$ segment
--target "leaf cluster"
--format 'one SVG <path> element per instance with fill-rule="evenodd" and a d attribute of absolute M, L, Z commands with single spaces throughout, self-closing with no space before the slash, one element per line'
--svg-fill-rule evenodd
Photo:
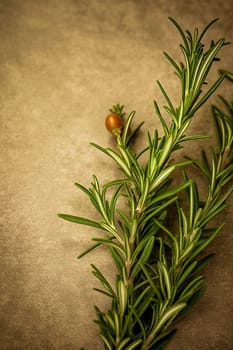
<path fill-rule="evenodd" d="M 180 34 L 183 42 L 180 46 L 184 59 L 183 63 L 176 63 L 172 57 L 165 52 L 165 56 L 175 69 L 177 76 L 181 83 L 181 94 L 179 106 L 175 107 L 160 82 L 157 83 L 166 102 L 162 112 L 154 100 L 155 113 L 162 126 L 163 134 L 159 135 L 157 130 L 147 133 L 147 146 L 135 154 L 130 137 L 136 135 L 142 123 L 131 132 L 135 111 L 127 116 L 122 134 L 116 136 L 116 149 L 91 144 L 112 159 L 121 172 L 122 176 L 101 186 L 95 175 L 89 189 L 78 182 L 76 186 L 85 193 L 98 213 L 99 220 L 64 214 L 58 214 L 63 219 L 97 228 L 103 232 L 103 236 L 93 238 L 93 244 L 82 253 L 80 257 L 102 245 L 109 249 L 117 271 L 114 285 L 110 283 L 97 266 L 92 265 L 93 273 L 100 282 L 101 287 L 95 289 L 111 299 L 111 307 L 106 313 L 96 307 L 97 322 L 105 349 L 112 350 L 133 350 L 162 349 L 175 332 L 173 323 L 185 314 L 200 298 L 205 290 L 204 277 L 201 271 L 214 254 L 202 255 L 206 248 L 221 231 L 223 224 L 216 227 L 211 225 L 213 219 L 226 207 L 228 198 L 232 191 L 233 166 L 232 162 L 233 154 L 233 106 L 222 97 L 220 98 L 226 110 L 213 105 L 212 112 L 217 132 L 218 145 L 216 149 L 210 145 L 208 152 L 203 150 L 198 160 L 189 156 L 179 162 L 171 161 L 174 152 L 184 146 L 185 142 L 206 138 L 206 134 L 186 136 L 186 132 L 196 112 L 215 91 L 229 73 L 223 72 L 212 86 L 205 89 L 208 75 L 214 61 L 218 60 L 217 55 L 226 43 L 224 38 L 210 44 L 209 48 L 205 49 L 202 39 L 209 28 L 216 20 L 212 21 L 200 34 L 196 28 L 192 35 L 189 31 L 184 32 L 175 20 L 170 18 Z M 200 198 L 199 184 L 187 174 L 194 165 L 208 184 L 206 198 Z M 181 173 L 180 181 L 176 186 L 172 180 L 176 172 Z M 169 123 L 164 116 L 164 113 L 169 115 Z M 117 105 L 110 110 L 116 110 L 121 105 Z M 172 219 L 176 224 L 168 224 Z M 146 158 L 146 164 L 141 160 Z"/>

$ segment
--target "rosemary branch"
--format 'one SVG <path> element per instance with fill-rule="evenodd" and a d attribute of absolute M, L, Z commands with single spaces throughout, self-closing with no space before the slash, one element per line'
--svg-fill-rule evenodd
<path fill-rule="evenodd" d="M 103 231 L 104 235 L 100 238 L 93 238 L 94 244 L 82 253 L 80 257 L 102 245 L 108 247 L 117 271 L 115 284 L 113 286 L 96 266 L 92 265 L 93 273 L 101 283 L 103 289 L 95 288 L 111 299 L 111 307 L 105 314 L 95 306 L 100 335 L 106 350 L 135 350 L 162 349 L 174 333 L 174 322 L 185 314 L 201 296 L 205 290 L 204 277 L 200 272 L 214 254 L 200 258 L 200 255 L 222 229 L 223 223 L 218 227 L 210 227 L 210 222 L 227 206 L 227 199 L 233 191 L 232 181 L 233 175 L 233 105 L 220 96 L 226 111 L 214 105 L 212 110 L 217 132 L 218 148 L 209 147 L 209 152 L 202 151 L 200 161 L 187 156 L 182 162 L 171 162 L 171 156 L 187 142 L 205 138 L 205 134 L 187 136 L 186 132 L 195 114 L 220 85 L 226 77 L 232 77 L 231 73 L 222 71 L 219 77 L 211 87 L 206 88 L 207 79 L 213 62 L 218 60 L 217 54 L 227 43 L 224 38 L 212 42 L 207 50 L 202 42 L 206 32 L 216 20 L 211 21 L 200 34 L 197 28 L 192 32 L 183 30 L 175 20 L 170 18 L 184 41 L 180 46 L 184 59 L 184 63 L 176 63 L 169 54 L 165 52 L 165 57 L 174 68 L 177 76 L 181 83 L 180 103 L 176 108 L 159 81 L 158 86 L 166 102 L 162 113 L 157 102 L 153 101 L 155 112 L 162 126 L 163 134 L 159 135 L 156 129 L 152 136 L 148 131 L 147 138 L 147 146 L 139 152 L 135 153 L 131 142 L 141 127 L 142 123 L 131 132 L 135 111 L 129 114 L 124 123 L 124 128 L 114 133 L 116 137 L 116 149 L 105 147 L 92 143 L 94 147 L 103 152 L 113 160 L 122 172 L 122 176 L 101 186 L 95 175 L 89 188 L 76 184 L 88 197 L 101 217 L 97 220 L 64 214 L 59 214 L 60 218 L 77 223 L 95 227 Z M 206 179 L 208 188 L 205 200 L 200 198 L 198 183 L 187 175 L 191 166 L 195 166 Z M 173 172 L 179 168 L 183 169 L 179 185 L 172 185 Z M 109 110 L 124 117 L 123 107 L 118 104 Z M 170 211 L 178 223 L 171 229 L 168 221 Z M 169 123 L 165 120 L 164 112 L 170 116 Z M 147 157 L 146 166 L 141 160 L 143 155 Z M 127 210 L 121 210 L 123 202 L 127 204 Z"/>

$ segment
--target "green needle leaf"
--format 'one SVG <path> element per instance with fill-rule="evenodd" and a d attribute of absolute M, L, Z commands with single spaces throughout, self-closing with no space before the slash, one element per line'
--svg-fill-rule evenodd
<path fill-rule="evenodd" d="M 65 214 L 58 214 L 58 218 L 59 217 L 63 219 L 71 222 L 80 224 L 95 227 L 103 230 L 103 228 L 99 222 L 85 218 L 71 215 Z"/>

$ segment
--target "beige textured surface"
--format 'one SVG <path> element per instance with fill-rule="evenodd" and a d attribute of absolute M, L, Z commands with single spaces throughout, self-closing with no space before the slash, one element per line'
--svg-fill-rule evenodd
<path fill-rule="evenodd" d="M 161 100 L 155 84 L 156 79 L 160 79 L 176 100 L 178 83 L 162 54 L 164 50 L 176 56 L 180 39 L 167 17 L 172 16 L 185 28 L 202 27 L 215 17 L 220 17 L 220 21 L 211 30 L 210 37 L 224 37 L 233 41 L 232 20 L 233 16 L 232 1 L 176 1 L 70 0 L 0 0 L 0 93 L 1 201 L 1 295 L 0 350 L 74 350 L 82 346 L 89 350 L 102 349 L 93 320 L 94 316 L 93 303 L 106 308 L 106 300 L 91 290 L 97 284 L 90 272 L 90 263 L 94 262 L 111 276 L 111 270 L 108 255 L 99 251 L 79 261 L 75 258 L 88 244 L 94 232 L 58 219 L 55 214 L 62 212 L 87 216 L 95 215 L 85 197 L 73 187 L 73 182 L 78 181 L 88 185 L 94 172 L 103 181 L 114 177 L 115 172 L 110 161 L 89 146 L 90 140 L 108 146 L 110 139 L 103 126 L 103 119 L 112 103 L 120 102 L 127 106 L 127 111 L 137 110 L 137 121 L 146 120 L 146 127 L 156 127 L 152 102 L 155 97 Z M 231 205 L 222 217 L 227 223 L 223 233 L 214 243 L 211 250 L 217 252 L 217 257 L 206 270 L 208 290 L 201 302 L 179 326 L 179 331 L 167 350 L 232 350 L 233 294 L 232 257 L 232 222 L 233 199 Z M 221 67 L 232 70 L 233 46 L 225 48 Z M 192 126 L 200 132 L 208 126 L 207 107 Z M 227 98 L 233 95 L 226 83 L 221 89 Z M 191 144 L 192 150 L 197 151 L 199 144 Z"/>

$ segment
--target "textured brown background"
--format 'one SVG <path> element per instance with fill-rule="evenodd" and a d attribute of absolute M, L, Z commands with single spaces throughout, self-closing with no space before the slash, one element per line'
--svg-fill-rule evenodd
<path fill-rule="evenodd" d="M 107 146 L 111 141 L 102 124 L 109 107 L 119 101 L 127 106 L 127 111 L 137 110 L 137 121 L 146 120 L 146 128 L 158 126 L 153 113 L 153 99 L 162 100 L 155 83 L 157 79 L 163 82 L 174 99 L 178 98 L 179 84 L 162 53 L 164 49 L 177 58 L 180 39 L 176 31 L 166 17 L 172 16 L 186 29 L 191 29 L 195 26 L 202 28 L 215 17 L 220 17 L 220 21 L 210 30 L 209 38 L 225 37 L 233 41 L 232 20 L 233 16 L 232 1 L 173 1 L 93 0 L 89 1 L 73 0 L 0 0 L 0 109 L 1 131 L 0 135 L 1 159 L 0 193 L 1 201 L 1 310 L 0 350 L 73 350 L 83 346 L 88 350 L 102 349 L 93 320 L 94 316 L 93 303 L 107 308 L 106 300 L 92 290 L 97 282 L 91 274 L 90 263 L 95 262 L 107 275 L 112 275 L 108 256 L 103 250 L 78 261 L 76 256 L 87 246 L 94 231 L 58 219 L 56 213 L 61 212 L 93 217 L 95 213 L 82 193 L 78 192 L 73 185 L 76 180 L 88 186 L 93 172 L 103 181 L 114 178 L 115 174 L 111 161 L 89 146 L 90 140 Z M 233 199 L 231 204 L 219 220 L 225 219 L 227 223 L 224 230 L 211 247 L 218 255 L 205 271 L 208 290 L 201 302 L 179 325 L 179 331 L 167 350 L 232 350 L 233 294 L 232 259 L 232 219 Z M 209 108 L 205 107 L 191 126 L 199 132 L 208 128 Z M 225 48 L 220 67 L 232 70 L 233 46 Z M 220 90 L 227 97 L 233 97 L 227 82 Z M 193 153 L 199 149 L 199 143 L 188 145 Z M 216 77 L 216 67 L 212 73 Z"/>

